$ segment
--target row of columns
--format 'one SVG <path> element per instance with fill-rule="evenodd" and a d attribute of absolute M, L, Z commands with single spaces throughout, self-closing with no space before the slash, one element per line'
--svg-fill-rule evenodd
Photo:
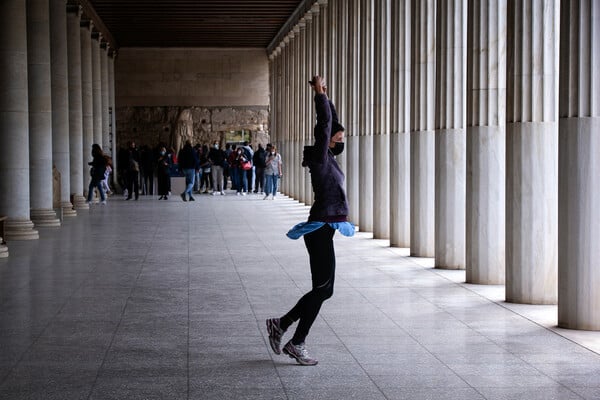
<path fill-rule="evenodd" d="M 40 236 L 35 227 L 60 227 L 60 220 L 55 213 L 57 208 L 64 217 L 75 216 L 76 210 L 88 208 L 83 194 L 89 180 L 88 167 L 92 142 L 104 145 L 105 151 L 109 152 L 109 109 L 114 109 L 114 57 L 109 57 L 109 50 L 89 21 L 82 19 L 81 6 L 69 4 L 64 0 L 5 0 L 0 6 L 0 19 L 4 34 L 0 41 L 0 72 L 0 148 L 4 150 L 0 163 L 0 214 L 8 217 L 5 226 L 5 240 L 36 239 Z M 53 188 L 54 183 L 53 166 L 59 174 L 60 205 L 54 205 Z"/>
<path fill-rule="evenodd" d="M 300 165 L 302 147 L 313 142 L 314 108 L 308 80 L 314 73 L 326 76 L 330 96 L 346 129 L 346 151 L 338 160 L 346 174 L 346 188 L 351 209 L 349 217 L 361 230 L 373 232 L 374 238 L 388 239 L 392 246 L 409 247 L 413 256 L 434 257 L 436 268 L 466 269 L 466 281 L 478 284 L 505 284 L 507 302 L 559 305 L 559 325 L 567 328 L 600 330 L 600 242 L 600 210 L 597 205 L 600 194 L 600 82 L 592 77 L 600 58 L 600 42 L 597 38 L 600 6 L 596 1 L 526 0 L 451 0 L 318 0 L 270 53 L 272 138 L 283 149 L 288 176 L 282 191 L 307 204 L 312 203 L 309 175 Z"/>

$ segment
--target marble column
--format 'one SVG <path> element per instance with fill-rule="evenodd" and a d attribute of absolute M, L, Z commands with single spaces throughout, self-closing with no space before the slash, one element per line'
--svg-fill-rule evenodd
<path fill-rule="evenodd" d="M 359 130 L 358 117 L 360 107 L 359 104 L 359 82 L 360 78 L 359 69 L 359 63 L 361 55 L 361 50 L 359 42 L 360 11 L 359 6 L 360 0 L 348 0 L 348 24 L 347 47 L 348 51 L 347 68 L 347 99 L 348 103 L 346 119 L 347 123 L 345 126 L 347 130 L 345 151 L 348 162 L 346 164 L 346 193 L 349 206 L 349 219 L 355 224 L 360 231 L 365 230 L 360 226 L 359 209 L 360 198 L 359 171 L 359 138 L 358 134 Z"/>
<path fill-rule="evenodd" d="M 108 108 L 109 116 L 109 125 L 108 129 L 109 141 L 109 147 L 104 149 L 104 151 L 111 155 L 113 163 L 113 170 L 117 171 L 117 153 L 118 145 L 116 135 L 116 123 L 115 100 L 115 78 L 114 65 L 117 54 L 115 49 L 110 49 L 108 61 L 108 78 L 109 100 Z"/>
<path fill-rule="evenodd" d="M 555 304 L 557 300 L 558 194 L 558 100 L 559 0 L 508 0 L 507 77 L 511 84 L 507 87 L 506 134 L 507 157 L 506 168 L 506 301 L 531 304 Z"/>
<path fill-rule="evenodd" d="M 91 37 L 91 54 L 92 76 L 92 89 L 93 119 L 92 117 L 93 125 L 93 142 L 102 146 L 102 110 L 101 87 L 101 83 L 100 36 L 99 32 L 92 30 Z M 85 149 L 86 153 L 89 149 Z"/>
<path fill-rule="evenodd" d="M 298 86 L 298 47 L 297 26 L 289 33 L 291 54 L 290 67 L 290 74 L 288 78 L 290 80 L 291 90 L 290 95 L 291 125 L 286 144 L 290 150 L 285 154 L 289 166 L 285 169 L 295 177 L 300 173 L 297 162 L 298 142 L 295 140 L 297 135 L 298 107 L 297 84 Z M 297 178 L 291 179 L 291 192 L 294 199 L 300 199 L 300 186 Z"/>
<path fill-rule="evenodd" d="M 37 227 L 57 227 L 61 224 L 53 208 L 53 191 L 47 189 L 53 181 L 52 160 L 52 124 L 50 52 L 49 0 L 27 0 L 27 39 L 29 124 L 30 204 L 31 208 L 30 213 L 31 219 Z"/>
<path fill-rule="evenodd" d="M 290 101 L 290 92 L 289 79 L 291 66 L 290 57 L 289 36 L 286 36 L 283 41 L 282 46 L 283 69 L 282 76 L 282 85 L 283 95 L 282 99 L 283 103 L 282 107 L 283 109 L 282 117 L 283 127 L 278 145 L 284 153 L 289 153 L 291 148 L 289 145 L 290 119 L 291 114 Z M 286 180 L 283 184 L 286 193 L 291 197 L 293 197 L 293 186 L 291 181 Z M 289 160 L 286 156 L 283 162 L 283 166 L 286 170 L 290 168 Z"/>
<path fill-rule="evenodd" d="M 373 161 L 374 157 L 373 140 L 373 72 L 374 20 L 373 16 L 374 12 L 373 5 L 374 0 L 361 0 L 359 7 L 360 17 L 359 44 L 360 48 L 359 71 L 359 78 L 357 82 L 360 94 L 358 99 L 359 107 L 358 111 L 359 133 L 359 153 L 357 158 L 359 170 L 359 225 L 361 231 L 373 232 L 373 197 L 374 188 Z"/>
<path fill-rule="evenodd" d="M 434 219 L 435 197 L 435 135 L 434 130 L 435 116 L 434 111 L 435 89 L 435 0 L 413 0 L 412 5 L 413 18 L 412 23 L 412 62 L 413 66 L 412 89 L 413 108 L 411 114 L 411 158 L 410 163 L 411 185 L 411 226 L 410 251 L 411 255 L 421 257 L 433 257 L 435 249 L 434 234 L 435 224 Z"/>
<path fill-rule="evenodd" d="M 410 115 L 411 95 L 410 90 L 411 68 L 411 0 L 398 0 L 391 3 L 391 73 L 390 126 L 391 130 L 390 145 L 390 245 L 394 247 L 410 248 L 410 127 Z"/>
<path fill-rule="evenodd" d="M 109 126 L 109 114 L 108 112 L 109 104 L 108 61 L 108 48 L 106 42 L 102 42 L 100 45 L 100 63 L 101 69 L 100 73 L 101 83 L 101 112 L 102 128 L 101 132 L 102 140 L 100 144 L 105 152 L 108 152 L 110 145 L 108 132 Z"/>
<path fill-rule="evenodd" d="M 85 197 L 87 197 L 90 176 L 88 172 L 90 169 L 88 162 L 92 161 L 91 149 L 94 142 L 93 119 L 93 104 L 92 81 L 92 45 L 91 32 L 92 28 L 91 21 L 83 18 L 80 23 L 81 61 L 82 100 L 82 171 L 87 172 L 83 174 L 83 192 Z"/>
<path fill-rule="evenodd" d="M 328 25 L 328 0 L 318 0 L 317 3 L 319 7 L 318 28 L 319 33 L 318 68 L 318 73 L 327 79 L 328 89 L 330 89 L 333 77 L 329 75 L 329 71 L 328 56 L 329 56 L 328 39 L 332 27 Z"/>
<path fill-rule="evenodd" d="M 69 5 L 67 8 L 67 35 L 68 57 L 68 64 L 69 132 L 70 164 L 70 174 L 71 193 L 73 200 L 75 209 L 85 209 L 89 208 L 83 196 L 83 180 L 84 174 L 82 169 L 83 157 L 82 120 L 82 71 L 81 66 L 80 19 L 81 11 L 80 6 L 75 6 Z"/>
<path fill-rule="evenodd" d="M 305 118 L 307 122 L 301 143 L 301 147 L 314 144 L 314 136 L 313 131 L 315 123 L 314 93 L 310 86 L 305 86 L 305 103 L 306 111 Z M 309 10 L 305 15 L 306 21 L 305 57 L 306 61 L 306 76 L 308 81 L 315 74 L 313 52 L 313 43 L 315 19 L 313 12 Z M 303 167 L 304 191 L 304 197 L 301 202 L 308 205 L 311 204 L 311 199 L 313 194 L 309 170 Z"/>
<path fill-rule="evenodd" d="M 443 269 L 465 269 L 465 217 L 466 195 L 466 38 L 467 0 L 450 1 L 437 0 L 436 76 L 435 99 L 435 260 L 435 267 Z"/>
<path fill-rule="evenodd" d="M 598 264 L 600 259 L 600 152 L 600 80 L 598 76 L 600 69 L 600 4 L 596 1 L 561 2 L 560 9 L 559 149 L 558 246 L 558 325 L 563 328 L 600 331 L 600 268 Z"/>
<path fill-rule="evenodd" d="M 334 88 L 333 94 L 338 115 L 340 122 L 346 129 L 346 135 L 348 134 L 347 117 L 347 88 L 346 84 L 347 76 L 347 62 L 348 58 L 347 51 L 347 36 L 348 2 L 345 0 L 332 0 L 330 3 L 329 15 L 332 20 L 331 24 L 334 28 L 331 34 L 330 46 L 332 57 L 330 74 L 332 74 Z M 342 171 L 347 175 L 347 152 L 345 151 L 335 157 Z"/>
<path fill-rule="evenodd" d="M 373 201 L 376 206 L 373 207 L 373 238 L 378 239 L 389 239 L 390 221 L 390 111 L 390 43 L 391 39 L 390 0 L 375 0 L 375 33 L 374 82 L 374 130 L 373 143 L 374 151 L 372 160 L 373 166 Z"/>
<path fill-rule="evenodd" d="M 4 150 L 0 162 L 0 215 L 9 217 L 5 223 L 5 240 L 38 239 L 39 235 L 30 219 L 30 185 L 28 101 L 27 46 L 27 27 L 26 0 L 6 0 L 0 3 L 0 21 L 3 33 L 0 37 L 0 91 L 0 149 Z"/>
<path fill-rule="evenodd" d="M 294 138 L 297 148 L 297 157 L 295 162 L 297 171 L 294 177 L 299 189 L 299 195 L 298 200 L 302 202 L 306 196 L 305 180 L 304 175 L 308 173 L 307 169 L 301 165 L 303 156 L 304 134 L 307 122 L 306 118 L 307 114 L 306 109 L 306 98 L 307 74 L 305 53 L 306 49 L 306 20 L 303 16 L 298 24 L 299 29 L 298 36 L 298 54 L 299 60 L 298 83 L 298 128 Z"/>
<path fill-rule="evenodd" d="M 70 199 L 70 181 L 69 124 L 68 77 L 67 34 L 67 19 L 64 0 L 50 0 L 50 34 L 51 56 L 51 71 L 52 145 L 53 164 L 60 176 L 59 182 L 60 190 L 60 206 L 63 217 L 77 216 Z"/>
<path fill-rule="evenodd" d="M 482 2 L 470 0 L 468 9 L 467 46 L 467 163 L 466 230 L 466 279 L 468 283 L 485 284 L 503 284 L 505 276 L 505 174 L 506 144 L 505 140 L 506 66 L 506 45 L 507 5 L 506 0 L 490 0 Z"/>

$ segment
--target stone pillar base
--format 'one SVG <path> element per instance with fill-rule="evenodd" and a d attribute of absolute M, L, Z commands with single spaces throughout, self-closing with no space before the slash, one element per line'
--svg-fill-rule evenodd
<path fill-rule="evenodd" d="M 73 206 L 71 202 L 63 202 L 61 203 L 62 215 L 64 217 L 73 217 L 77 216 L 77 213 Z"/>
<path fill-rule="evenodd" d="M 73 200 L 73 207 L 76 211 L 77 210 L 89 209 L 89 206 L 84 196 L 78 195 L 74 195 L 72 196 Z"/>
<path fill-rule="evenodd" d="M 34 229 L 34 224 L 29 220 L 14 220 L 8 219 L 5 223 L 5 235 L 4 239 L 8 241 L 13 240 L 32 240 L 39 239 L 39 235 L 38 231 Z"/>
<path fill-rule="evenodd" d="M 31 219 L 36 227 L 59 227 L 61 224 L 60 220 L 56 216 L 56 211 L 49 209 L 32 209 L 30 212 Z"/>
<path fill-rule="evenodd" d="M 5 245 L 1 244 L 1 243 L 3 239 L 0 236 L 0 258 L 5 258 L 9 256 L 8 247 Z"/>

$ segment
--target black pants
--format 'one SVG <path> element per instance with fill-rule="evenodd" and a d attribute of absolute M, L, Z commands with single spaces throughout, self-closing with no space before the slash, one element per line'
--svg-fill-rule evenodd
<path fill-rule="evenodd" d="M 128 176 L 128 183 L 127 181 L 128 187 L 128 199 L 131 199 L 133 194 L 135 193 L 135 199 L 137 200 L 139 196 L 139 173 L 140 172 L 131 170 L 127 172 Z"/>
<path fill-rule="evenodd" d="M 333 291 L 335 274 L 335 256 L 333 242 L 333 238 L 335 230 L 326 224 L 319 229 L 303 236 L 309 255 L 312 279 L 312 290 L 304 295 L 298 302 L 285 316 L 281 318 L 281 327 L 285 330 L 294 322 L 300 320 L 291 342 L 296 345 L 303 343 L 320 310 L 322 303 L 333 295 Z"/>

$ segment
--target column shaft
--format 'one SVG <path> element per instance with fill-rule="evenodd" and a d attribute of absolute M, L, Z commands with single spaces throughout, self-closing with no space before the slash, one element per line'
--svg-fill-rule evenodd
<path fill-rule="evenodd" d="M 391 25 L 392 29 L 391 38 L 391 92 L 390 107 L 391 111 L 390 120 L 391 127 L 390 150 L 390 245 L 396 247 L 410 247 L 410 127 L 410 112 L 411 46 L 411 0 L 398 0 L 391 3 Z"/>
<path fill-rule="evenodd" d="M 83 158 L 82 121 L 82 83 L 80 29 L 80 6 L 67 6 L 67 34 L 68 56 L 68 81 L 69 87 L 68 91 L 69 105 L 69 136 L 70 158 L 70 172 L 71 196 L 72 194 L 75 209 L 86 209 L 88 207 L 83 196 L 83 172 L 82 168 Z"/>
<path fill-rule="evenodd" d="M 466 0 L 451 1 L 437 0 L 436 74 L 435 121 L 435 268 L 452 269 L 465 269 L 465 218 L 466 196 L 466 32 L 467 7 Z"/>
<path fill-rule="evenodd" d="M 434 109 L 435 87 L 435 0 L 413 0 L 412 5 L 413 16 L 412 27 L 412 60 L 413 66 L 412 91 L 413 105 L 411 123 L 411 187 L 411 255 L 423 257 L 434 257 L 434 211 L 435 199 L 434 195 L 435 161 Z"/>
<path fill-rule="evenodd" d="M 3 34 L 0 40 L 0 94 L 0 149 L 4 150 L 0 162 L 0 199 L 0 214 L 8 217 L 5 226 L 5 240 L 30 239 L 38 239 L 39 235 L 30 219 L 30 179 L 28 103 L 27 42 L 27 27 L 26 0 L 6 0 L 0 3 L 0 22 Z"/>
<path fill-rule="evenodd" d="M 563 328 L 589 330 L 600 330 L 600 269 L 597 264 L 600 259 L 600 184 L 600 80 L 597 75 L 600 68 L 600 6 L 597 1 L 561 2 L 560 13 L 559 167 L 558 271 L 558 325 Z"/>
<path fill-rule="evenodd" d="M 103 151 L 107 152 L 110 146 L 108 131 L 109 123 L 109 115 L 108 111 L 109 105 L 108 60 L 108 52 L 107 43 L 105 42 L 101 44 L 100 55 L 101 77 L 101 110 L 102 128 L 101 133 L 102 139 L 101 144 Z"/>
<path fill-rule="evenodd" d="M 90 175 L 88 172 L 90 169 L 88 162 L 92 161 L 91 150 L 94 139 L 93 114 L 92 72 L 92 50 L 91 27 L 89 21 L 82 21 L 80 33 L 81 49 L 82 97 L 82 171 L 84 171 L 83 178 L 83 189 L 84 197 L 87 197 Z"/>
<path fill-rule="evenodd" d="M 109 147 L 103 149 L 106 153 L 111 155 L 113 164 L 113 170 L 116 171 L 118 166 L 116 164 L 117 160 L 116 153 L 118 146 L 116 134 L 116 120 L 115 97 L 115 79 L 114 66 L 116 55 L 115 50 L 112 50 L 108 60 L 108 78 L 109 100 L 108 108 L 109 116 L 109 125 L 108 129 L 109 141 Z M 271 131 L 272 127 L 270 127 Z"/>
<path fill-rule="evenodd" d="M 390 0 L 375 0 L 375 27 L 374 88 L 375 92 L 374 101 L 374 152 L 372 160 L 373 164 L 373 200 L 375 205 L 373 219 L 373 236 L 377 239 L 389 239 L 390 201 L 390 87 L 390 43 L 391 37 Z"/>
<path fill-rule="evenodd" d="M 559 0 L 538 1 L 534 0 L 519 1 L 508 0 L 508 38 L 507 43 L 508 69 L 507 108 L 506 234 L 506 301 L 533 304 L 555 304 L 557 299 L 558 177 L 558 91 L 558 58 Z"/>
<path fill-rule="evenodd" d="M 53 208 L 53 190 L 49 190 L 49 185 L 53 182 L 52 161 L 52 124 L 50 52 L 49 0 L 27 0 L 28 73 L 29 131 L 30 179 L 31 219 L 36 226 L 55 227 L 60 226 L 60 220 L 56 218 L 56 214 Z"/>
<path fill-rule="evenodd" d="M 50 0 L 51 76 L 52 138 L 52 153 L 53 165 L 57 172 L 60 197 L 60 205 L 63 217 L 76 216 L 76 212 L 71 204 L 70 195 L 69 116 L 68 89 L 67 22 L 67 16 L 65 12 L 65 0 Z"/>
<path fill-rule="evenodd" d="M 102 146 L 102 109 L 101 86 L 101 67 L 99 33 L 97 32 L 92 32 L 91 43 L 92 85 L 93 122 L 93 142 Z M 85 149 L 86 153 L 89 149 Z"/>
<path fill-rule="evenodd" d="M 506 63 L 506 27 L 507 9 L 506 0 L 491 0 L 483 2 L 470 0 L 468 9 L 467 96 L 467 149 L 466 246 L 466 279 L 468 283 L 489 284 L 503 284 L 505 276 L 505 170 L 506 147 L 505 136 Z"/>
<path fill-rule="evenodd" d="M 359 107 L 359 148 L 358 152 L 359 178 L 359 224 L 361 231 L 373 232 L 373 193 L 374 189 L 373 162 L 374 155 L 373 146 L 373 57 L 374 35 L 373 0 L 360 0 L 360 32 L 359 36 L 360 46 L 359 76 L 358 83 L 360 87 Z"/>

